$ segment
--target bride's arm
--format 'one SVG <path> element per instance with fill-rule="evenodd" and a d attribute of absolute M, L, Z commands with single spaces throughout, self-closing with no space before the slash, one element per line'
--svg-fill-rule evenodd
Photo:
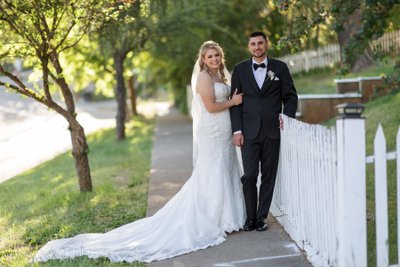
<path fill-rule="evenodd" d="M 200 95 L 206 109 L 209 113 L 213 113 L 220 112 L 233 106 L 241 104 L 242 100 L 242 94 L 235 93 L 232 98 L 224 102 L 215 102 L 214 87 L 214 83 L 211 77 L 207 73 L 203 72 L 198 75 L 196 90 Z"/>

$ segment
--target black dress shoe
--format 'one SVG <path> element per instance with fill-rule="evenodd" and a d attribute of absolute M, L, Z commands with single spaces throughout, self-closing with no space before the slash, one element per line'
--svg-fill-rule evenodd
<path fill-rule="evenodd" d="M 251 220 L 248 221 L 247 220 L 244 226 L 243 225 L 243 230 L 246 231 L 251 231 L 255 229 L 256 227 L 255 221 Z"/>
<path fill-rule="evenodd" d="M 260 221 L 256 223 L 256 231 L 264 231 L 268 230 L 268 228 L 267 223 L 263 221 Z"/>

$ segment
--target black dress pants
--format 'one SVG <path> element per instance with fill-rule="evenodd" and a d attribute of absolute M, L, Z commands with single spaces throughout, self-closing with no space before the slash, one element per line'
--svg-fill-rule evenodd
<path fill-rule="evenodd" d="M 242 179 L 247 216 L 247 220 L 260 221 L 266 219 L 269 211 L 273 195 L 279 159 L 280 139 L 273 140 L 266 137 L 258 137 L 253 140 L 245 140 L 241 150 L 244 170 L 244 175 Z M 257 180 L 259 173 L 259 168 L 261 162 L 261 182 L 259 196 L 257 194 Z"/>

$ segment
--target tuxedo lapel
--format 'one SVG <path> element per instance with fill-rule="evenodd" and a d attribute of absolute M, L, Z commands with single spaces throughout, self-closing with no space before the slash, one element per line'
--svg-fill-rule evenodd
<path fill-rule="evenodd" d="M 273 82 L 268 76 L 268 71 L 271 71 L 275 73 L 274 63 L 273 59 L 268 58 L 267 72 L 266 75 L 264 82 L 261 89 L 261 94 L 263 94 L 267 91 L 269 87 L 272 83 Z"/>
<path fill-rule="evenodd" d="M 257 83 L 253 73 L 252 59 L 251 58 L 247 61 L 246 72 L 247 79 L 250 83 L 252 88 L 258 93 L 260 93 L 260 90 Z"/>

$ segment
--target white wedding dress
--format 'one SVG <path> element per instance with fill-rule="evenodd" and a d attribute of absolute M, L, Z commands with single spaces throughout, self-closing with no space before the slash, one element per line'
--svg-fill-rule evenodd
<path fill-rule="evenodd" d="M 216 113 L 208 113 L 205 108 L 199 95 L 195 93 L 192 109 L 198 109 L 194 114 L 194 166 L 192 175 L 177 194 L 153 216 L 138 220 L 102 234 L 81 234 L 71 238 L 52 240 L 39 250 L 33 261 L 46 261 L 52 259 L 66 259 L 85 255 L 91 258 L 106 257 L 114 262 L 131 261 L 147 262 L 165 259 L 219 244 L 225 240 L 227 236 L 226 232 L 238 231 L 244 225 L 245 213 L 243 197 L 240 181 L 240 173 L 238 160 L 235 149 L 231 142 L 231 127 L 229 110 Z M 216 102 L 220 102 L 228 99 L 230 89 L 227 85 L 220 83 L 214 84 Z"/>

